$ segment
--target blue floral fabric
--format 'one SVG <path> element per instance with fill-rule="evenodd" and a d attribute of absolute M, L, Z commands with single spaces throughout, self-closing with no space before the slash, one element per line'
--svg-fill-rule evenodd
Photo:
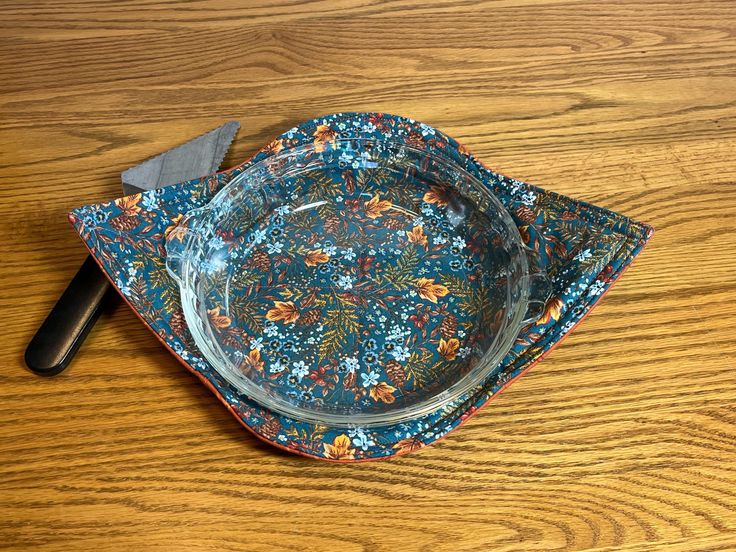
<path fill-rule="evenodd" d="M 384 458 L 409 452 L 430 444 L 459 425 L 511 381 L 537 361 L 581 320 L 645 245 L 653 229 L 618 214 L 514 180 L 489 170 L 450 137 L 427 125 L 406 118 L 378 113 L 331 114 L 302 124 L 281 135 L 245 163 L 223 173 L 190 182 L 74 210 L 69 217 L 85 243 L 128 303 L 171 351 L 212 389 L 245 426 L 267 442 L 300 454 L 333 461 L 352 461 Z M 491 189 L 511 213 L 526 244 L 537 252 L 552 282 L 553 293 L 539 321 L 525 328 L 504 360 L 502 369 L 491 374 L 483 384 L 446 407 L 421 418 L 392 426 L 339 428 L 307 423 L 271 412 L 237 391 L 208 364 L 194 344 L 183 317 L 178 287 L 166 271 L 164 242 L 185 213 L 206 204 L 234 175 L 280 150 L 310 143 L 326 143 L 337 138 L 384 138 L 452 158 Z M 331 256 L 333 244 L 322 244 L 310 258 L 317 270 Z M 406 238 L 423 245 L 428 236 L 410 227 Z M 388 383 L 376 395 L 385 401 L 390 387 Z M 286 308 L 273 317 L 297 316 Z M 368 207 L 381 214 L 380 198 Z M 254 354 L 250 362 L 261 363 L 260 354 Z M 339 255 L 351 254 L 347 249 Z"/>

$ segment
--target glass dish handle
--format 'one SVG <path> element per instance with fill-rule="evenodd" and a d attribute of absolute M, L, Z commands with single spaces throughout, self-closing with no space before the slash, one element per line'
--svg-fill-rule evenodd
<path fill-rule="evenodd" d="M 541 263 L 538 253 L 530 248 L 524 247 L 524 252 L 527 258 L 529 269 L 529 273 L 527 279 L 529 290 L 529 295 L 526 312 L 522 323 L 527 324 L 535 322 L 540 318 L 544 311 L 548 300 L 551 294 L 551 283 Z"/>
<path fill-rule="evenodd" d="M 165 244 L 166 256 L 166 267 L 168 272 L 177 282 L 181 282 L 182 278 L 182 267 L 184 262 L 188 257 L 192 251 L 196 251 L 196 243 L 202 238 L 201 223 L 208 208 L 205 207 L 189 211 L 167 235 Z"/>

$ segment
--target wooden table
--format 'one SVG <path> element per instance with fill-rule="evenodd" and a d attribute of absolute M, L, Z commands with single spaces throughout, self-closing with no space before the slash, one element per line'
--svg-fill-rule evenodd
<path fill-rule="evenodd" d="M 0 369 L 0 549 L 67 550 L 541 550 L 623 548 L 630 550 L 715 550 L 736 548 L 736 147 L 736 8 L 734 1 L 550 1 L 428 2 L 353 0 L 310 4 L 287 0 L 234 8 L 227 2 L 9 2 L 0 8 L 0 303 L 2 310 Z M 39 379 L 24 369 L 21 353 L 32 335 L 87 253 L 64 217 L 71 208 L 119 195 L 119 171 L 231 118 L 244 124 L 225 165 L 237 163 L 282 130 L 320 114 L 346 110 L 378 110 L 411 116 L 447 131 L 501 172 L 651 222 L 658 230 L 648 248 L 602 303 L 560 348 L 465 426 L 435 446 L 398 460 L 358 465 L 330 465 L 279 452 L 253 438 L 160 345 L 125 306 L 103 316 L 69 370 L 55 379 Z"/>

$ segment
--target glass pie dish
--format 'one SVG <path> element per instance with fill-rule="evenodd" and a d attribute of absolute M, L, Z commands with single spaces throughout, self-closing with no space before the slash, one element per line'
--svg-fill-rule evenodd
<path fill-rule="evenodd" d="M 434 412 L 481 384 L 502 362 L 522 327 L 540 317 L 549 293 L 549 282 L 507 211 L 488 188 L 455 161 L 406 144 L 376 139 L 335 138 L 278 151 L 240 173 L 204 207 L 189 212 L 166 237 L 167 268 L 179 286 L 184 316 L 194 342 L 216 371 L 238 390 L 267 408 L 298 420 L 333 426 L 366 426 L 394 424 Z"/>

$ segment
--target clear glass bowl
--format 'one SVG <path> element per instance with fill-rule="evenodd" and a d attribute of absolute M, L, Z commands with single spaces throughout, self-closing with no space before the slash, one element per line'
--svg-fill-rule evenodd
<path fill-rule="evenodd" d="M 167 268 L 180 287 L 184 315 L 196 345 L 216 370 L 238 390 L 270 409 L 296 419 L 335 426 L 387 425 L 419 417 L 442 407 L 478 385 L 503 361 L 523 325 L 538 319 L 548 295 L 548 282 L 508 213 L 487 187 L 452 160 L 407 145 L 371 139 L 340 139 L 280 151 L 240 173 L 203 208 L 189 212 L 167 238 Z"/>

